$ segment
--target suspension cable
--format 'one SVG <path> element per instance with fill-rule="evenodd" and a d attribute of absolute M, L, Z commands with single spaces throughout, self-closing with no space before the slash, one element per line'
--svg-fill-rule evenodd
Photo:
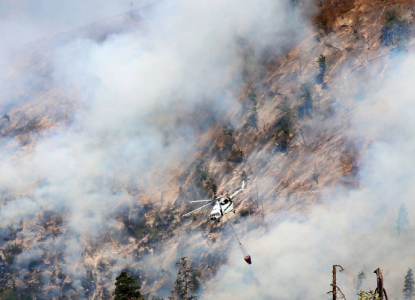
<path fill-rule="evenodd" d="M 236 233 L 232 224 L 226 214 L 225 215 L 225 216 L 231 227 L 234 233 L 234 234 L 238 241 L 239 245 L 242 245 Z"/>

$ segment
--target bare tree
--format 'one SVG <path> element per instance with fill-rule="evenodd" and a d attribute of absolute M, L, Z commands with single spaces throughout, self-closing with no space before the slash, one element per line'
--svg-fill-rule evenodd
<path fill-rule="evenodd" d="M 327 293 L 328 294 L 332 293 L 332 298 L 333 300 L 340 299 L 346 299 L 344 294 L 343 293 L 337 285 L 337 267 L 341 268 L 340 269 L 339 272 L 341 272 L 345 269 L 339 265 L 333 265 L 332 278 L 332 285 L 331 283 L 332 289 L 333 290 Z M 338 296 L 338 291 L 339 293 L 339 297 Z"/>
<path fill-rule="evenodd" d="M 384 299 L 388 300 L 387 294 L 383 283 L 383 273 L 381 269 L 379 268 L 377 268 L 374 272 L 377 276 L 377 287 L 375 291 L 375 293 L 377 293 L 379 294 L 379 298 L 380 300 L 384 300 Z"/>

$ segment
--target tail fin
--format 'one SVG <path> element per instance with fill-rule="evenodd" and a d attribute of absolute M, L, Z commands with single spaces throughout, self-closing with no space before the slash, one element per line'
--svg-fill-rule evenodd
<path fill-rule="evenodd" d="M 249 180 L 248 179 L 248 177 L 244 169 L 242 172 L 242 176 L 241 174 L 242 178 L 242 180 L 245 181 Z"/>

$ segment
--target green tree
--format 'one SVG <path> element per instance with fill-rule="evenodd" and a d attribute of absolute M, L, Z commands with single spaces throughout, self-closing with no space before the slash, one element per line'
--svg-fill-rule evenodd
<path fill-rule="evenodd" d="M 116 287 L 113 293 L 114 299 L 115 300 L 139 300 L 143 299 L 140 291 L 140 287 L 135 281 L 134 277 L 128 275 L 126 271 L 122 271 L 118 277 L 116 277 L 115 287 L 116 285 Z"/>
<path fill-rule="evenodd" d="M 410 267 L 405 277 L 404 287 L 403 291 L 404 299 L 407 300 L 411 300 L 413 295 L 415 294 L 414 291 L 414 283 L 413 272 L 411 268 Z"/>
<path fill-rule="evenodd" d="M 400 207 L 398 217 L 397 224 L 397 228 L 398 235 L 399 237 L 402 232 L 406 232 L 409 228 L 409 226 L 408 213 L 404 204 L 403 203 Z"/>

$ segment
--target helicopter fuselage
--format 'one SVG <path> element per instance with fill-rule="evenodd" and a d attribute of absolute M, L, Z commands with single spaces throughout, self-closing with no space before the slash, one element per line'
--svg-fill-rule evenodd
<path fill-rule="evenodd" d="M 213 208 L 210 214 L 210 219 L 212 220 L 216 220 L 219 222 L 222 217 L 227 214 L 231 212 L 235 212 L 234 207 L 233 200 L 232 202 L 229 198 L 219 197 L 218 196 L 216 203 Z"/>

